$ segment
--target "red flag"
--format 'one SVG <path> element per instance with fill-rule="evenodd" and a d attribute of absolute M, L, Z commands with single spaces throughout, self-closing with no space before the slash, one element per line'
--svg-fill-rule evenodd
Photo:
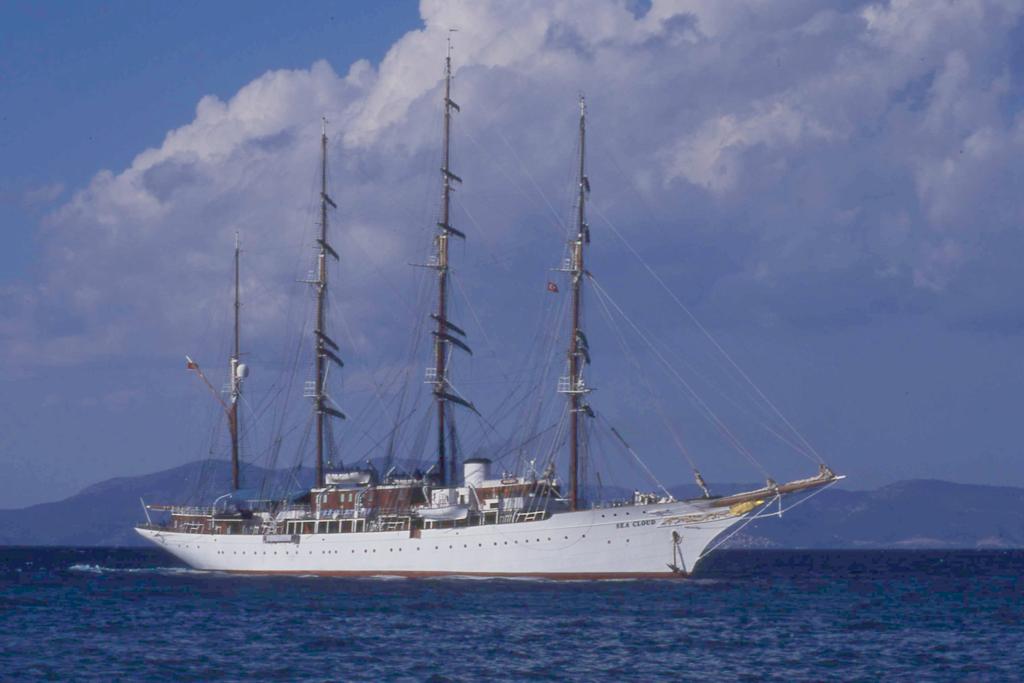
<path fill-rule="evenodd" d="M 547 291 L 554 293 L 559 293 L 559 288 L 555 282 L 548 281 L 547 286 Z"/>
<path fill-rule="evenodd" d="M 194 370 L 198 369 L 198 366 L 190 357 L 186 356 L 186 362 L 187 360 L 186 369 L 189 370 Z"/>

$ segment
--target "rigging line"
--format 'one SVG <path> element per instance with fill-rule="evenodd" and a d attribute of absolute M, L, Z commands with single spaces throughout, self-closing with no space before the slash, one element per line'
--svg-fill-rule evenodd
<path fill-rule="evenodd" d="M 740 526 L 734 529 L 711 548 L 704 551 L 700 556 L 697 561 L 708 555 L 711 551 L 715 550 L 732 538 L 751 523 L 759 519 L 765 518 L 778 515 L 774 512 L 765 514 L 764 511 L 774 503 L 781 500 L 781 494 L 775 494 L 773 498 L 767 501 L 759 511 L 750 515 Z"/>
<path fill-rule="evenodd" d="M 735 399 L 698 370 L 684 358 L 680 356 L 679 360 L 686 369 L 731 405 L 742 413 L 750 417 L 755 423 L 784 444 L 799 454 L 809 459 L 813 462 L 817 462 L 813 455 L 805 448 L 799 444 L 795 443 L 784 435 L 780 433 L 764 420 L 764 406 L 756 403 L 752 404 L 757 407 L 760 414 L 755 414 L 755 411 Z M 662 348 L 671 352 L 666 343 L 655 339 L 660 342 Z"/>
<path fill-rule="evenodd" d="M 307 418 L 304 431 L 300 441 L 299 447 L 296 452 L 296 459 L 292 467 L 286 470 L 288 478 L 290 478 L 293 486 L 297 489 L 305 488 L 296 478 L 296 474 L 302 467 L 303 454 L 309 442 L 313 428 L 314 418 L 311 412 Z M 284 492 L 287 493 L 287 487 Z M 287 486 L 287 481 L 284 485 Z"/>
<path fill-rule="evenodd" d="M 272 434 L 276 439 L 280 439 L 285 426 L 285 422 L 288 417 L 291 405 L 291 399 L 304 346 L 304 339 L 309 319 L 309 312 L 308 307 L 304 307 L 306 312 L 300 330 L 294 341 L 294 350 L 289 354 L 290 358 L 286 357 L 286 361 L 281 371 L 281 375 L 284 385 L 282 389 L 283 400 L 280 405 L 275 411 L 273 422 Z M 280 448 L 278 447 L 270 462 L 271 468 L 276 468 Z"/>
<path fill-rule="evenodd" d="M 382 436 L 368 448 L 361 453 L 353 462 L 358 463 L 368 459 L 368 455 L 372 452 L 382 443 L 387 439 L 389 439 L 398 428 L 418 412 L 418 408 L 413 408 L 403 417 L 396 421 L 394 427 Z"/>
<path fill-rule="evenodd" d="M 626 357 L 647 389 L 649 394 L 664 425 L 669 432 L 681 453 L 694 471 L 698 470 L 696 463 L 683 443 L 668 417 L 646 374 L 642 370 L 619 327 L 614 322 L 614 318 L 605 301 L 599 293 L 597 299 L 609 322 L 609 326 L 613 329 Z"/>
<path fill-rule="evenodd" d="M 781 506 L 782 495 L 778 494 L 771 500 L 767 502 L 761 510 L 755 514 L 746 522 L 712 547 L 701 553 L 701 559 L 714 551 L 750 523 L 758 519 L 776 516 L 781 517 L 782 513 L 789 511 L 800 505 L 835 485 L 839 483 L 840 478 L 837 478 L 785 508 L 772 512 L 765 512 L 776 500 L 780 501 Z"/>
<path fill-rule="evenodd" d="M 548 432 L 558 426 L 557 420 L 541 430 L 524 441 L 516 444 L 515 446 L 511 446 L 502 451 L 498 451 L 494 456 L 494 461 L 499 461 L 516 451 L 522 449 L 533 441 L 537 441 Z"/>
<path fill-rule="evenodd" d="M 461 295 L 463 301 L 469 310 L 474 321 L 477 325 L 486 344 L 496 359 L 501 358 L 486 329 L 479 318 L 477 313 L 461 282 L 461 278 L 454 276 L 454 271 L 450 279 L 454 281 Z M 466 212 L 470 218 L 471 222 L 476 228 L 480 229 L 480 226 L 464 206 L 459 204 Z M 507 377 L 507 373 L 504 367 L 504 363 L 499 360 L 499 371 Z"/>
<path fill-rule="evenodd" d="M 679 361 L 694 375 L 732 406 L 749 417 L 757 424 L 784 444 L 788 446 L 798 453 L 816 463 L 814 456 L 803 446 L 794 442 L 777 431 L 772 425 L 765 421 L 765 405 L 753 402 L 754 410 L 731 396 L 724 390 L 682 357 Z M 660 342 L 663 349 L 669 350 L 667 344 Z M 730 379 L 736 380 L 730 374 Z"/>
<path fill-rule="evenodd" d="M 530 405 L 524 405 L 517 419 L 522 423 L 522 433 L 536 433 L 546 404 L 545 395 L 541 385 L 552 379 L 552 366 L 555 361 L 555 346 L 557 342 L 556 335 L 548 331 L 553 329 L 555 321 L 564 319 L 568 299 L 559 296 L 557 301 L 552 301 L 549 293 L 541 294 L 541 305 L 537 307 L 539 314 L 537 322 L 539 344 L 532 345 L 527 358 L 527 365 L 532 367 L 534 359 L 538 360 L 542 369 L 532 385 L 524 385 L 523 398 L 519 403 L 524 404 L 532 395 L 535 399 Z"/>
<path fill-rule="evenodd" d="M 558 451 L 567 434 L 568 428 L 568 406 L 566 402 L 562 407 L 557 427 L 554 433 L 550 448 L 548 453 L 546 463 L 554 462 Z"/>
<path fill-rule="evenodd" d="M 649 468 L 645 462 L 610 423 L 602 413 L 598 413 L 599 418 L 617 438 L 623 446 L 636 460 L 651 479 L 665 494 L 668 498 L 673 498 L 672 494 L 666 489 Z"/>
<path fill-rule="evenodd" d="M 567 318 L 570 304 L 570 297 L 559 297 L 558 301 L 547 306 L 542 306 L 540 323 L 541 333 L 545 342 L 545 348 L 541 351 L 544 365 L 543 371 L 538 379 L 538 400 L 536 404 L 535 413 L 532 417 L 527 416 L 528 420 L 534 424 L 539 423 L 545 402 L 544 394 L 539 391 L 541 384 L 549 379 L 553 379 L 552 370 L 557 355 L 556 350 L 561 342 L 557 330 L 562 327 L 562 322 Z M 551 329 L 549 334 L 543 333 Z M 550 296 L 545 292 L 544 297 Z"/>
<path fill-rule="evenodd" d="M 357 346 L 350 326 L 346 316 L 340 306 L 337 306 L 332 299 L 331 304 L 332 313 L 336 313 L 341 322 L 351 349 L 355 350 Z M 380 393 L 378 384 L 371 379 L 371 383 L 374 397 L 375 397 L 385 419 L 390 416 L 386 405 Z M 370 373 L 371 378 L 374 373 Z"/>
<path fill-rule="evenodd" d="M 800 505 L 801 505 L 815 496 L 829 488 L 838 484 L 844 477 L 841 476 L 834 479 L 818 489 L 810 493 L 792 504 L 786 507 L 780 512 L 774 513 L 781 516 L 781 513 L 790 511 Z"/>
<path fill-rule="evenodd" d="M 520 168 L 531 182 L 543 200 L 546 208 L 550 211 L 560 229 L 558 233 L 563 235 L 566 229 L 561 217 L 548 200 L 515 151 L 513 146 L 498 129 L 494 129 L 508 147 L 519 164 Z M 512 185 L 526 198 L 530 200 L 531 194 L 524 190 L 502 165 L 498 165 L 499 170 Z M 483 155 L 492 157 L 480 144 L 467 127 L 464 127 L 462 131 Z"/>
<path fill-rule="evenodd" d="M 716 339 L 688 308 L 682 302 L 663 280 L 639 254 L 601 210 L 595 206 L 591 210 L 598 215 L 662 288 L 728 362 L 782 421 L 817 459 L 820 463 L 824 463 L 823 459 L 803 435 L 782 413 L 777 407 L 761 390 L 719 343 Z"/>
<path fill-rule="evenodd" d="M 608 297 L 610 302 L 618 309 L 620 314 L 632 325 L 635 331 L 689 393 L 692 401 L 701 409 L 706 420 L 717 428 L 728 443 L 739 453 L 748 459 L 767 478 L 767 473 L 750 451 L 746 448 L 717 415 L 682 376 L 651 343 L 610 297 L 607 292 L 603 292 L 604 296 Z M 595 292 L 597 286 L 595 281 Z"/>
<path fill-rule="evenodd" d="M 464 302 L 470 311 L 472 317 L 477 325 L 486 344 L 497 361 L 499 371 L 505 381 L 511 383 L 510 376 L 496 349 L 478 316 L 474 307 L 469 299 L 461 282 L 461 278 L 452 277 L 451 279 L 455 284 Z M 508 392 L 494 412 L 500 412 L 512 398 L 514 392 Z M 490 429 L 497 435 L 497 431 L 493 424 L 481 415 L 479 416 Z"/>
<path fill-rule="evenodd" d="M 746 448 L 696 392 L 689 383 L 650 341 L 607 292 L 596 280 L 593 275 L 587 274 L 596 291 L 600 291 L 624 319 L 677 379 L 687 390 L 696 403 L 704 410 L 706 414 L 738 452 L 746 457 L 765 477 L 769 477 L 768 473 L 752 453 Z"/>
<path fill-rule="evenodd" d="M 529 394 L 524 392 L 524 395 L 515 402 L 508 410 L 503 413 L 503 417 L 508 417 L 512 415 L 512 411 L 517 409 L 529 398 Z M 522 448 L 527 443 L 539 436 L 536 434 L 527 440 L 507 448 L 506 452 L 510 453 Z M 510 436 L 495 445 L 495 448 L 505 448 L 504 444 L 511 444 L 514 437 Z M 500 424 L 503 418 L 500 418 L 496 424 Z"/>

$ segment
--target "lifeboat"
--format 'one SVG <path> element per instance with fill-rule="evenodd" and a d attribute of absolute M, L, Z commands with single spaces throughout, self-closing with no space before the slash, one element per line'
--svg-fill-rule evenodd
<path fill-rule="evenodd" d="M 468 515 L 469 509 L 468 505 L 460 504 L 417 508 L 414 512 L 415 515 L 424 520 L 431 521 L 453 521 L 465 519 Z"/>

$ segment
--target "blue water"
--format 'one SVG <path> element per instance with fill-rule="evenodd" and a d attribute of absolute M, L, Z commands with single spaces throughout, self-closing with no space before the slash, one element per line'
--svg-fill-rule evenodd
<path fill-rule="evenodd" d="M 690 581 L 567 582 L 488 579 L 359 579 L 235 576 L 187 570 L 158 551 L 0 548 L 0 680 L 201 680 L 205 681 L 334 680 L 480 681 L 499 680 L 673 681 L 678 680 L 1023 680 L 1024 671 L 1024 552 L 924 552 L 724 551 L 710 557 Z"/>

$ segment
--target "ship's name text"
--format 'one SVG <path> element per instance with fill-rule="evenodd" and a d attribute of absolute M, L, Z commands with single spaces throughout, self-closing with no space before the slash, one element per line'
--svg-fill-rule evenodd
<path fill-rule="evenodd" d="M 620 522 L 616 524 L 616 529 L 623 529 L 631 527 L 641 527 L 656 524 L 657 520 L 651 519 L 647 519 L 643 520 L 635 520 L 631 522 Z"/>

